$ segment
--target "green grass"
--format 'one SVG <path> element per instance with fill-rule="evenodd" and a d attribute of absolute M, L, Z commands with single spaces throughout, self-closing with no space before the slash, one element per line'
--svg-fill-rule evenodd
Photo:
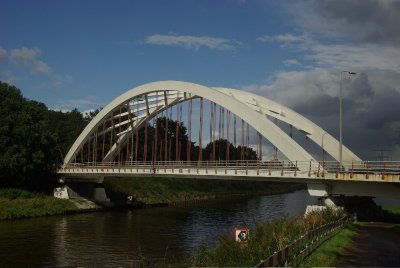
<path fill-rule="evenodd" d="M 396 215 L 400 215 L 400 206 L 394 206 L 396 207 L 392 207 L 385 210 L 389 212 Z"/>
<path fill-rule="evenodd" d="M 334 220 L 341 218 L 344 214 L 327 210 L 322 212 L 316 212 L 311 214 L 306 217 L 288 218 L 278 219 L 271 222 L 258 223 L 254 229 L 250 230 L 250 242 L 245 246 L 241 245 L 233 241 L 232 236 L 227 236 L 221 237 L 218 244 L 214 247 L 209 247 L 202 245 L 197 251 L 190 261 L 187 261 L 187 266 L 216 267 L 214 266 L 224 267 L 228 266 L 239 267 L 251 267 L 256 265 L 263 259 L 265 259 L 275 252 L 282 249 L 303 234 L 312 229 Z"/>
<path fill-rule="evenodd" d="M 278 183 L 219 180 L 206 180 L 183 178 L 106 178 L 104 183 L 108 195 L 113 202 L 124 204 L 129 196 L 133 196 L 134 201 L 138 204 L 150 204 L 169 203 L 190 200 L 195 200 L 199 198 L 214 198 L 219 196 L 239 194 L 277 194 L 302 189 L 305 187 L 301 184 Z"/>
<path fill-rule="evenodd" d="M 0 220 L 18 219 L 42 216 L 63 214 L 69 211 L 78 209 L 70 201 L 58 199 L 51 196 L 48 196 L 42 193 L 31 193 L 25 190 L 13 189 L 0 189 Z"/>
<path fill-rule="evenodd" d="M 301 267 L 326 267 L 331 266 L 343 251 L 345 247 L 349 245 L 350 242 L 357 233 L 358 227 L 364 223 L 353 223 L 348 227 L 344 229 L 330 239 L 326 241 L 321 245 L 313 252 L 302 261 L 299 265 Z"/>
<path fill-rule="evenodd" d="M 384 221 L 387 222 L 396 223 L 400 223 L 400 206 L 396 206 L 394 207 L 388 208 L 383 211 L 384 215 Z"/>
<path fill-rule="evenodd" d="M 311 267 L 320 266 L 326 267 L 332 265 L 336 259 L 357 233 L 358 227 L 367 223 L 365 222 L 355 222 L 350 226 L 340 232 L 335 236 L 318 247 L 313 253 L 303 260 L 303 262 L 298 266 L 307 267 Z M 400 205 L 395 207 L 389 208 L 384 210 L 384 220 L 388 222 L 400 223 Z M 400 230 L 400 224 L 396 224 L 395 227 L 396 229 Z"/>

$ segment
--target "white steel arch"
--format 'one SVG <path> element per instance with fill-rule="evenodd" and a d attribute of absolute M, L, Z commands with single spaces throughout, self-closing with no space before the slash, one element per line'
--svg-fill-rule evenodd
<path fill-rule="evenodd" d="M 309 139 L 313 141 L 322 148 L 336 160 L 339 161 L 339 142 L 332 136 L 319 126 L 303 116 L 287 107 L 261 96 L 248 92 L 234 89 L 217 87 L 216 89 L 224 93 L 241 101 L 254 110 L 277 119 L 291 125 L 307 135 Z M 350 150 L 343 145 L 342 156 L 342 161 L 347 163 L 356 162 L 361 162 L 362 160 Z"/>
<path fill-rule="evenodd" d="M 113 111 L 125 104 L 130 102 L 132 98 L 139 96 L 146 96 L 147 114 L 141 117 L 135 118 L 135 129 L 144 124 L 144 117 L 151 118 L 166 108 L 189 99 L 202 97 L 215 103 L 234 113 L 245 121 L 275 146 L 290 160 L 306 163 L 311 161 L 316 167 L 319 163 L 302 147 L 281 129 L 268 119 L 267 114 L 294 126 L 308 135 L 312 140 L 318 144 L 320 140 L 324 139 L 324 149 L 336 159 L 338 158 L 338 153 L 335 147 L 339 143 L 335 139 L 315 124 L 293 111 L 286 107 L 267 99 L 251 93 L 232 89 L 222 88 L 213 88 L 187 82 L 177 81 L 160 81 L 146 84 L 136 87 L 126 92 L 115 99 L 106 106 L 96 115 L 79 136 L 70 149 L 64 160 L 64 166 L 72 162 L 74 158 L 93 132 L 102 122 L 106 118 L 112 116 Z M 117 143 L 123 143 L 130 132 L 133 131 L 133 125 L 123 133 L 119 133 L 118 140 L 111 149 L 110 152 L 116 150 Z M 358 157 L 345 147 L 343 153 L 343 161 L 361 161 Z M 148 103 L 147 97 L 152 96 L 154 101 L 155 94 L 157 94 L 157 103 L 152 105 Z M 127 124 L 131 125 L 131 121 L 127 121 L 118 124 Z M 104 159 L 109 160 L 111 154 L 107 154 Z M 310 167 L 299 167 L 300 170 L 305 170 Z M 163 105 L 158 105 L 159 101 Z"/>

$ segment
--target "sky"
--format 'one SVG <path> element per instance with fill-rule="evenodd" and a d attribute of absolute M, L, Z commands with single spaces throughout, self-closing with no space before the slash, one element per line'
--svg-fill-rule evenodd
<path fill-rule="evenodd" d="M 82 112 L 103 107 L 119 95 L 134 87 L 150 82 L 162 80 L 181 80 L 209 86 L 222 86 L 248 91 L 264 96 L 287 106 L 315 122 L 334 136 L 338 137 L 339 91 L 342 71 L 357 72 L 354 76 L 343 75 L 344 144 L 364 159 L 375 160 L 381 152 L 390 160 L 400 160 L 400 0 L 308 0 L 304 1 L 232 0 L 145 0 L 95 0 L 25 0 L 0 0 L 0 80 L 14 85 L 21 90 L 24 96 L 44 103 L 48 108 L 66 111 L 76 108 Z"/>

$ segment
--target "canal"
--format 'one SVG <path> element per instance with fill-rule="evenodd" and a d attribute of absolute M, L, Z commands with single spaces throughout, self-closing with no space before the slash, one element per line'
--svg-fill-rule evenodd
<path fill-rule="evenodd" d="M 165 257 L 177 260 L 194 252 L 201 243 L 212 245 L 216 243 L 220 234 L 232 234 L 234 227 L 252 227 L 258 221 L 269 221 L 278 217 L 301 215 L 308 204 L 316 204 L 318 199 L 309 196 L 307 191 L 303 190 L 292 193 L 276 195 L 251 197 L 241 200 L 212 201 L 200 204 L 194 204 L 177 207 L 173 207 L 103 212 L 0 222 L 0 266 L 26 267 L 31 266 L 37 267 L 72 266 L 134 266 L 142 257 L 149 261 L 161 259 Z"/>

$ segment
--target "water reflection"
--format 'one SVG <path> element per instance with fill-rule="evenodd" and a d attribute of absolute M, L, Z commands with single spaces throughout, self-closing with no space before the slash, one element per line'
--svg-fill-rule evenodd
<path fill-rule="evenodd" d="M 203 241 L 214 245 L 221 233 L 231 234 L 235 226 L 252 226 L 259 221 L 269 221 L 277 217 L 298 215 L 304 213 L 307 204 L 315 204 L 316 200 L 308 195 L 306 191 L 299 191 L 294 193 L 281 195 L 256 197 L 242 200 L 214 202 L 184 207 L 148 209 L 144 210 L 106 212 L 3 222 L 0 223 L 0 266 L 100 266 L 104 265 L 111 266 L 132 265 L 143 256 L 147 259 L 163 258 L 164 256 L 180 258 L 184 254 L 190 254 Z"/>

